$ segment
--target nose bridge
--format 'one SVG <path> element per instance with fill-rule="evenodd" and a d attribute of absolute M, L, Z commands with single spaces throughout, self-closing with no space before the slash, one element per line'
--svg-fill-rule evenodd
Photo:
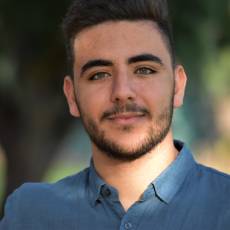
<path fill-rule="evenodd" d="M 133 100 L 135 96 L 133 84 L 131 76 L 129 76 L 129 73 L 127 68 L 122 68 L 117 71 L 114 74 L 112 85 L 112 93 L 111 98 L 112 96 L 112 101 L 118 101 L 123 102 L 127 100 Z"/>

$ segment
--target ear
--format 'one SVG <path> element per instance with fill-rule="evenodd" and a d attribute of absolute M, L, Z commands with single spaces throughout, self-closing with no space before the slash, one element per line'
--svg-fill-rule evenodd
<path fill-rule="evenodd" d="M 74 89 L 74 85 L 73 81 L 70 76 L 66 76 L 64 79 L 63 89 L 65 96 L 66 97 L 69 108 L 70 114 L 75 117 L 80 117 L 80 115 L 78 107 L 76 101 Z"/>
<path fill-rule="evenodd" d="M 178 108 L 183 105 L 183 102 L 185 90 L 186 87 L 187 77 L 184 69 L 183 66 L 179 65 L 177 66 L 176 66 L 174 74 L 175 74 L 175 83 L 174 100 L 174 108 Z"/>

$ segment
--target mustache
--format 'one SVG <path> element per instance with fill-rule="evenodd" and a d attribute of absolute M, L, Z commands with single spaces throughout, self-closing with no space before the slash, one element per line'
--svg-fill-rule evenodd
<path fill-rule="evenodd" d="M 150 112 L 144 107 L 139 106 L 133 103 L 131 104 L 127 104 L 123 105 L 115 104 L 116 105 L 112 108 L 104 112 L 101 118 L 101 120 L 107 119 L 108 117 L 124 113 L 128 112 L 139 113 L 143 113 L 143 115 L 147 115 L 150 116 Z"/>

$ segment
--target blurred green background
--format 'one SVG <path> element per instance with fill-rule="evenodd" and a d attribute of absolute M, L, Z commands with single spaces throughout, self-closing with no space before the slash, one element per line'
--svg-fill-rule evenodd
<path fill-rule="evenodd" d="M 27 181 L 54 181 L 67 175 L 75 173 L 87 165 L 90 157 L 90 150 L 89 141 L 79 120 L 75 120 L 70 117 L 62 92 L 62 85 L 63 77 L 66 73 L 66 62 L 63 37 L 61 32 L 60 25 L 70 1 L 66 0 L 60 1 L 48 0 L 44 1 L 32 0 L 0 0 L 0 146 L 0 202 L 17 187 Z M 230 173 L 230 28 L 230 0 L 195 0 L 191 1 L 175 0 L 169 2 L 173 22 L 175 43 L 178 61 L 184 64 L 189 78 L 185 102 L 183 107 L 176 112 L 174 122 L 175 137 L 184 141 L 194 150 L 196 159 L 205 164 Z"/>

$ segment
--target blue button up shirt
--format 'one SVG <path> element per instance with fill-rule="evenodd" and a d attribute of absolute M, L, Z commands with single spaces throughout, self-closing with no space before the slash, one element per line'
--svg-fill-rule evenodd
<path fill-rule="evenodd" d="M 180 152 L 176 160 L 151 183 L 145 191 L 140 199 L 135 203 L 125 212 L 118 198 L 118 193 L 116 189 L 106 184 L 97 174 L 92 163 L 89 168 L 73 176 L 68 177 L 54 184 L 38 183 L 29 183 L 22 186 L 13 193 L 8 199 L 5 209 L 5 215 L 0 224 L 0 230 L 90 230 L 94 229 L 103 230 L 195 230 L 230 230 L 230 176 L 198 164 L 194 160 L 189 150 L 181 142 L 174 142 Z"/>

